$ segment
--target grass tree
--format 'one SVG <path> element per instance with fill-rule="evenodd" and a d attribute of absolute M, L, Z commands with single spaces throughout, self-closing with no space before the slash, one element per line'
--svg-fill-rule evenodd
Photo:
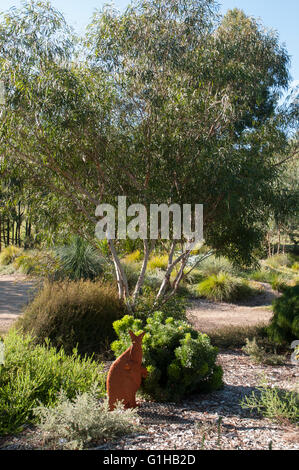
<path fill-rule="evenodd" d="M 33 187 L 51 192 L 49 212 L 58 212 L 62 223 L 72 231 L 94 242 L 95 210 L 100 203 L 114 204 L 116 196 L 126 196 L 128 204 L 139 203 L 149 208 L 150 204 L 204 204 L 204 239 L 212 249 L 240 263 L 251 263 L 253 250 L 262 240 L 280 167 L 276 165 L 278 148 L 281 156 L 288 152 L 287 132 L 277 108 L 279 92 L 288 86 L 288 56 L 275 34 L 268 32 L 256 21 L 238 10 L 230 11 L 221 19 L 213 0 L 142 0 L 132 4 L 122 14 L 108 7 L 94 16 L 85 37 L 80 40 L 74 37 L 61 15 L 46 3 L 32 2 L 3 16 L 0 28 L 0 72 L 5 84 L 7 100 L 1 115 L 0 130 L 1 155 L 21 168 Z M 119 296 L 133 306 L 140 292 L 153 243 L 144 239 L 144 259 L 135 289 L 131 294 L 119 257 L 119 242 L 109 239 L 108 243 L 119 287 Z M 173 270 L 178 268 L 172 287 L 174 292 L 184 276 L 191 250 L 183 249 L 185 239 L 166 243 L 169 257 L 167 269 L 156 299 L 165 298 Z"/>

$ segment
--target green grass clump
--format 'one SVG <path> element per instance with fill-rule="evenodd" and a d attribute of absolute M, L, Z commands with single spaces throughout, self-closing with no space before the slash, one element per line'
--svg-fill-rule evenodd
<path fill-rule="evenodd" d="M 214 301 L 222 301 L 227 302 L 240 300 L 245 299 L 249 297 L 255 292 L 248 284 L 245 280 L 240 280 L 229 275 L 228 273 L 220 272 L 219 274 L 211 276 L 198 284 L 196 291 L 198 295 Z"/>
<path fill-rule="evenodd" d="M 47 282 L 34 299 L 27 307 L 23 316 L 17 320 L 16 326 L 26 333 L 32 333 L 35 337 L 37 342 L 43 343 L 46 338 L 50 339 L 52 345 L 58 348 L 63 347 L 67 353 L 71 353 L 74 347 L 78 347 L 79 354 L 104 353 L 109 347 L 110 342 L 115 338 L 112 323 L 124 315 L 125 307 L 118 297 L 117 291 L 114 285 L 88 281 L 62 281 L 53 283 Z"/>
<path fill-rule="evenodd" d="M 133 263 L 138 262 L 142 260 L 142 255 L 140 251 L 141 250 L 136 250 L 131 253 L 127 254 L 123 259 L 123 262 L 126 263 Z"/>
<path fill-rule="evenodd" d="M 217 257 L 213 255 L 203 260 L 198 266 L 198 269 L 204 277 L 208 277 L 213 275 L 217 275 L 221 273 L 226 273 L 232 275 L 238 275 L 239 273 L 237 269 L 227 258 L 223 257 Z"/>
<path fill-rule="evenodd" d="M 75 236 L 70 244 L 57 249 L 57 254 L 60 266 L 56 273 L 56 278 L 62 279 L 79 280 L 83 279 L 86 280 L 93 280 L 101 275 L 103 271 L 104 260 L 100 254 L 100 250 L 98 250 L 92 246 L 85 240 L 77 236 Z"/>
<path fill-rule="evenodd" d="M 147 268 L 150 271 L 157 269 L 166 270 L 168 265 L 168 255 L 154 255 L 149 259 Z"/>
<path fill-rule="evenodd" d="M 299 271 L 299 262 L 295 262 L 291 267 L 291 269 L 295 271 Z"/>
<path fill-rule="evenodd" d="M 284 276 L 275 275 L 272 280 L 271 285 L 272 289 L 277 291 L 282 293 L 287 286 L 287 281 Z"/>
<path fill-rule="evenodd" d="M 138 417 L 135 409 L 124 410 L 120 403 L 113 411 L 109 411 L 108 401 L 99 402 L 97 389 L 93 388 L 90 392 L 77 393 L 75 398 L 69 399 L 63 390 L 59 395 L 55 407 L 40 406 L 35 409 L 34 413 L 39 422 L 37 428 L 41 433 L 47 446 L 54 449 L 73 450 L 81 450 L 96 445 L 97 446 L 117 437 L 130 434 L 138 429 L 136 422 Z"/>
<path fill-rule="evenodd" d="M 266 263 L 271 267 L 275 269 L 277 269 L 285 267 L 291 267 L 292 263 L 292 261 L 291 257 L 287 254 L 277 254 L 267 258 Z"/>
<path fill-rule="evenodd" d="M 23 251 L 21 255 L 15 258 L 13 265 L 15 269 L 16 269 L 23 274 L 41 277 L 49 278 L 54 277 L 59 265 L 57 260 L 52 252 L 43 250 L 44 251 L 36 250 L 29 250 L 27 251 Z"/>
<path fill-rule="evenodd" d="M 75 350 L 68 356 L 62 349 L 58 351 L 48 344 L 40 345 L 35 345 L 34 339 L 29 335 L 20 335 L 14 328 L 4 337 L 5 355 L 5 364 L 0 367 L 0 435 L 10 434 L 21 430 L 24 425 L 34 421 L 33 409 L 40 404 L 47 406 L 53 406 L 57 401 L 57 395 L 60 390 L 64 390 L 66 396 L 70 399 L 74 398 L 78 392 L 88 392 L 96 383 L 100 383 L 97 390 L 98 396 L 105 396 L 105 386 L 103 380 L 102 366 L 91 359 L 80 357 Z"/>
<path fill-rule="evenodd" d="M 247 274 L 247 278 L 259 282 L 271 283 L 274 281 L 276 274 L 269 270 L 265 269 L 263 269 L 259 270 L 251 271 L 251 272 Z"/>
<path fill-rule="evenodd" d="M 22 249 L 18 247 L 11 245 L 3 249 L 0 255 L 0 265 L 6 266 L 10 264 L 22 253 Z"/>

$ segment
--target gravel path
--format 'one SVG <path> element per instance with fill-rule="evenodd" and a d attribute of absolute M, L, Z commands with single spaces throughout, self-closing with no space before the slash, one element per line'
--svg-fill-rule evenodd
<path fill-rule="evenodd" d="M 193 299 L 187 311 L 187 317 L 191 324 L 198 330 L 206 332 L 225 326 L 251 326 L 262 323 L 268 323 L 273 315 L 272 310 L 270 307 L 273 301 L 279 294 L 273 290 L 269 284 L 263 283 L 256 283 L 262 289 L 261 294 L 254 297 L 245 302 L 236 304 L 232 304 L 221 302 L 215 302 L 204 299 Z"/>
<path fill-rule="evenodd" d="M 9 328 L 22 312 L 23 307 L 28 303 L 33 294 L 33 290 L 36 283 L 34 280 L 29 280 L 28 277 L 21 275 L 2 275 L 0 278 L 0 332 L 6 332 Z"/>

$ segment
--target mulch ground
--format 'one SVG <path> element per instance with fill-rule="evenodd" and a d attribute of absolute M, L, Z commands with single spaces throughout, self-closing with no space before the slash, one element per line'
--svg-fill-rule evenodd
<path fill-rule="evenodd" d="M 171 403 L 166 404 L 142 401 L 138 410 L 139 421 L 142 428 L 137 434 L 121 438 L 115 441 L 95 446 L 97 450 L 202 450 L 269 450 L 299 450 L 299 432 L 297 427 L 286 422 L 277 423 L 242 408 L 240 402 L 245 395 L 250 395 L 256 388 L 262 378 L 266 378 L 269 385 L 289 390 L 294 390 L 298 387 L 299 367 L 289 362 L 282 366 L 254 365 L 250 358 L 240 351 L 226 352 L 219 353 L 218 360 L 224 370 L 224 386 L 222 390 L 207 394 L 195 396 L 179 404 Z M 40 449 L 44 447 L 41 437 L 32 427 L 18 436 L 6 438 L 0 441 L 0 449 Z"/>

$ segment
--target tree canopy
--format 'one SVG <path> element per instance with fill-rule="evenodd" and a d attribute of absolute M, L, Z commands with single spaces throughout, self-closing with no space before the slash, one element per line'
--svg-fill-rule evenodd
<path fill-rule="evenodd" d="M 40 188 L 46 191 L 49 204 L 58 209 L 61 223 L 89 239 L 94 239 L 95 209 L 100 202 L 114 202 L 116 196 L 126 195 L 129 203 L 138 202 L 147 206 L 154 203 L 204 204 L 204 238 L 209 246 L 239 263 L 251 263 L 253 250 L 264 236 L 265 226 L 276 200 L 278 179 L 282 169 L 278 162 L 290 153 L 289 124 L 295 113 L 277 106 L 281 93 L 289 84 L 289 58 L 276 33 L 267 30 L 256 20 L 235 9 L 220 17 L 214 0 L 140 0 L 131 4 L 122 14 L 109 7 L 95 14 L 84 38 L 76 38 L 61 15 L 46 2 L 29 2 L 20 10 L 14 9 L 3 15 L 0 27 L 0 79 L 5 82 L 6 104 L 1 110 L 0 145 L 3 168 L 17 167 L 27 182 L 40 193 Z M 114 244 L 110 239 L 109 244 L 115 266 L 121 296 L 128 297 L 127 284 L 118 259 Z M 184 269 L 189 253 L 182 252 L 178 258 Z M 174 246 L 170 245 L 170 273 L 173 266 Z M 150 248 L 145 240 L 145 266 Z"/>

